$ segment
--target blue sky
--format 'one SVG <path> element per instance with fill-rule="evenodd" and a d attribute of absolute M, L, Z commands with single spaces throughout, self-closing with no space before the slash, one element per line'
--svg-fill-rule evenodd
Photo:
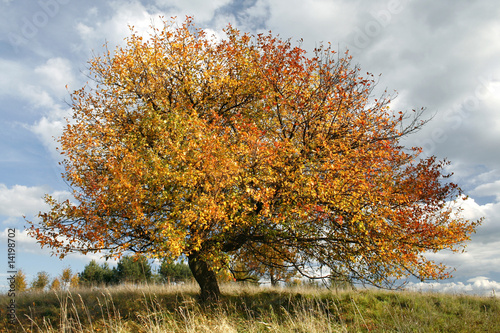
<path fill-rule="evenodd" d="M 6 250 L 7 228 L 16 228 L 17 268 L 22 268 L 30 281 L 38 271 L 46 271 L 55 278 L 65 266 L 79 272 L 91 260 L 99 256 L 73 254 L 61 261 L 39 246 L 23 232 L 25 222 L 22 215 L 32 218 L 38 211 L 46 209 L 42 197 L 46 192 L 61 198 L 68 196 L 68 188 L 61 177 L 60 160 L 53 137 L 60 135 L 64 118 L 70 115 L 69 92 L 86 83 L 87 60 L 103 51 L 102 45 L 107 41 L 111 49 L 120 44 L 129 32 L 127 25 L 133 25 L 137 31 L 147 32 L 149 24 L 159 21 L 159 15 L 184 19 L 185 15 L 193 15 L 198 26 L 218 35 L 229 22 L 241 30 L 256 33 L 269 31 L 294 41 L 303 39 L 302 47 L 310 51 L 320 43 L 331 43 L 341 51 L 349 48 L 355 60 L 363 69 L 376 75 L 381 74 L 378 88 L 398 91 L 398 97 L 392 105 L 394 109 L 408 110 L 426 107 L 426 116 L 434 118 L 423 130 L 406 139 L 405 144 L 423 146 L 425 155 L 450 159 L 449 171 L 454 172 L 453 181 L 458 183 L 471 198 L 463 204 L 465 216 L 472 219 L 485 217 L 484 223 L 473 236 L 466 253 L 452 255 L 446 252 L 432 254 L 432 258 L 456 268 L 454 279 L 432 284 L 412 284 L 415 288 L 464 292 L 488 293 L 495 288 L 500 293 L 500 157 L 498 145 L 500 138 L 500 9 L 497 0 L 418 0 L 220 0 L 212 1 L 150 0 L 105 1 L 47 0 L 0 0 L 0 247 Z M 6 283 L 7 259 L 5 254 L 0 260 L 0 290 L 4 290 Z"/>

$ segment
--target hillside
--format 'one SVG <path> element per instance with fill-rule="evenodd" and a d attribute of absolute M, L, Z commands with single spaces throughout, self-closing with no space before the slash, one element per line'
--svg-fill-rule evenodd
<path fill-rule="evenodd" d="M 362 290 L 331 290 L 314 287 L 263 288 L 233 284 L 223 285 L 223 300 L 215 306 L 202 306 L 196 301 L 197 285 L 188 284 L 180 286 L 119 286 L 111 288 L 77 289 L 67 292 L 26 292 L 16 296 L 16 310 L 19 321 L 15 326 L 9 325 L 6 319 L 6 309 L 10 299 L 5 294 L 0 296 L 0 332 L 225 332 L 468 332 L 500 332 L 500 298 L 400 291 Z"/>

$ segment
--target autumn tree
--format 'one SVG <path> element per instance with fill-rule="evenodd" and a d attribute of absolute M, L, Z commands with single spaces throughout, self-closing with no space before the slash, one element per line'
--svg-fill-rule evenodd
<path fill-rule="evenodd" d="M 16 274 L 15 277 L 15 290 L 19 292 L 23 292 L 26 291 L 27 287 L 26 275 L 24 273 L 21 269 L 19 269 Z"/>
<path fill-rule="evenodd" d="M 58 290 L 62 289 L 62 286 L 60 281 L 59 278 L 55 277 L 50 285 L 50 290 L 54 291 L 58 291 Z"/>
<path fill-rule="evenodd" d="M 78 274 L 74 274 L 74 276 L 73 274 L 69 283 L 69 287 L 71 288 L 75 288 L 79 286 L 80 282 L 79 280 L 79 276 Z"/>
<path fill-rule="evenodd" d="M 61 281 L 64 286 L 69 286 L 69 284 L 71 280 L 73 273 L 72 275 L 72 271 L 70 267 L 67 267 L 63 269 L 61 273 L 60 278 Z"/>
<path fill-rule="evenodd" d="M 402 147 L 401 139 L 421 128 L 420 111 L 398 112 L 390 108 L 391 94 L 384 93 L 378 98 L 373 98 L 374 78 L 351 64 L 349 55 L 337 55 L 328 47 L 319 47 L 309 56 L 303 49 L 270 34 L 248 35 L 228 26 L 222 39 L 208 36 L 188 18 L 181 26 L 167 21 L 146 39 L 133 32 L 124 45 L 90 61 L 90 74 L 94 81 L 73 93 L 71 101 L 73 112 L 59 141 L 64 160 L 64 177 L 72 188 L 74 200 L 60 201 L 47 195 L 46 201 L 53 208 L 39 214 L 39 220 L 32 223 L 30 232 L 42 246 L 50 246 L 60 255 L 74 251 L 86 253 L 104 251 L 106 256 L 118 256 L 129 251 L 155 258 L 178 258 L 185 254 L 204 299 L 219 297 L 216 272 L 234 258 L 243 257 L 271 266 L 292 267 L 303 275 L 316 277 L 315 267 L 320 267 L 329 278 L 343 277 L 383 286 L 395 279 L 411 276 L 434 279 L 448 277 L 447 267 L 426 259 L 425 253 L 445 249 L 460 250 L 479 222 L 464 220 L 453 208 L 453 201 L 463 195 L 456 185 L 448 182 L 443 172 L 447 162 L 421 156 L 421 148 Z"/>
<path fill-rule="evenodd" d="M 43 291 L 48 285 L 50 280 L 49 274 L 44 271 L 40 271 L 42 272 L 38 272 L 36 276 L 31 283 L 31 289 L 39 291 Z"/>
<path fill-rule="evenodd" d="M 71 287 L 77 287 L 78 285 L 78 274 L 73 274 L 73 273 L 70 267 L 65 267 L 67 268 L 64 268 L 59 278 L 61 284 L 63 289 L 68 289 Z"/>

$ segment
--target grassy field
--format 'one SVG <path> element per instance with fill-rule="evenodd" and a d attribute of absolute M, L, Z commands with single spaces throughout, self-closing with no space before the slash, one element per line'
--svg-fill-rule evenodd
<path fill-rule="evenodd" d="M 10 299 L 5 294 L 0 296 L 0 332 L 7 332 L 168 332 L 317 332 L 500 332 L 500 298 L 411 292 L 393 292 L 377 290 L 330 290 L 312 287 L 268 288 L 229 284 L 222 286 L 223 298 L 218 305 L 202 306 L 196 302 L 197 285 L 170 286 L 121 286 L 110 288 L 73 290 L 69 292 L 27 292 L 16 296 L 18 322 L 14 325 L 7 323 L 6 308 Z"/>

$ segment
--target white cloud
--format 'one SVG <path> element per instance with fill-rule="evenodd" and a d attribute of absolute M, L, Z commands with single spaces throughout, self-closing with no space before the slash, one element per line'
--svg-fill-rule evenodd
<path fill-rule="evenodd" d="M 56 148 L 60 146 L 56 140 L 61 136 L 65 125 L 67 124 L 66 119 L 70 117 L 72 110 L 70 109 L 63 109 L 56 107 L 46 116 L 44 116 L 32 125 L 26 127 L 35 134 L 36 134 L 42 143 L 53 156 L 54 160 L 60 160 L 61 156 Z"/>
<path fill-rule="evenodd" d="M 156 3 L 159 8 L 164 9 L 175 12 L 176 13 L 172 15 L 178 15 L 180 19 L 184 20 L 184 15 L 194 16 L 195 20 L 198 22 L 203 22 L 210 21 L 214 16 L 216 10 L 227 4 L 231 3 L 231 0 L 213 0 L 215 1 L 197 0 L 186 1 L 180 0 L 156 0 Z"/>
<path fill-rule="evenodd" d="M 69 60 L 61 57 L 55 58 L 51 58 L 41 65 L 30 67 L 20 61 L 16 61 L 0 59 L 0 70 L 2 73 L 0 80 L 0 94 L 5 95 L 10 95 L 27 100 L 32 105 L 36 107 L 51 109 L 55 106 L 54 98 L 62 100 L 66 92 L 65 85 L 74 83 L 71 64 Z"/>
<path fill-rule="evenodd" d="M 486 277 L 480 276 L 478 277 L 470 279 L 466 281 L 472 284 L 472 290 L 483 294 L 490 293 L 490 295 L 496 296 L 500 296 L 500 283 L 489 279 Z"/>
<path fill-rule="evenodd" d="M 61 107 L 63 101 L 68 93 L 65 86 L 75 84 L 71 63 L 68 59 L 60 57 L 50 58 L 42 64 L 31 68 L 16 61 L 4 60 L 0 59 L 0 70 L 3 74 L 0 78 L 0 94 L 14 96 L 25 101 L 36 109 L 40 109 L 45 115 L 40 118 L 31 125 L 24 125 L 39 137 L 41 141 L 58 160 L 58 155 L 55 150 L 56 144 L 53 137 L 59 137 L 65 124 L 64 118 L 70 115 L 69 110 Z"/>
<path fill-rule="evenodd" d="M 470 192 L 471 195 L 484 196 L 495 196 L 497 201 L 500 201 L 500 180 L 496 180 L 495 182 L 489 183 L 485 183 L 480 185 Z"/>
<path fill-rule="evenodd" d="M 16 243 L 16 247 L 18 251 L 26 252 L 27 253 L 40 254 L 41 249 L 34 239 L 28 235 L 26 230 L 21 230 L 16 227 L 16 231 L 14 239 Z M 9 227 L 0 232 L 0 237 L 2 237 L 2 240 L 7 239 L 8 231 Z M 42 252 L 44 252 L 48 255 L 50 255 L 50 251 L 46 249 L 42 249 Z"/>
<path fill-rule="evenodd" d="M 71 86 L 74 81 L 71 62 L 67 59 L 58 57 L 48 59 L 46 63 L 42 65 L 35 68 L 34 72 L 39 75 L 40 79 L 39 84 L 46 89 L 50 90 L 59 96 L 63 96 L 66 91 L 65 85 Z"/>
<path fill-rule="evenodd" d="M 478 238 L 473 236 L 471 241 L 466 248 L 467 252 L 448 256 L 445 260 L 453 267 L 457 267 L 457 271 L 452 274 L 458 278 L 459 277 L 470 276 L 472 271 L 474 274 L 489 275 L 498 267 L 500 267 L 500 258 L 498 255 L 498 250 L 500 245 L 500 241 L 481 242 L 481 240 L 476 240 Z"/>
<path fill-rule="evenodd" d="M 26 66 L 19 62 L 14 61 L 5 59 L 0 59 L 0 71 L 2 74 L 0 77 L 0 94 L 6 96 L 11 95 L 18 96 L 20 93 L 19 87 L 22 82 L 30 82 L 28 79 L 28 71 L 26 68 Z"/>
<path fill-rule="evenodd" d="M 480 219 L 480 218 L 485 216 L 488 205 L 481 205 L 476 202 L 474 198 L 469 197 L 465 200 L 459 199 L 457 201 L 457 205 L 461 207 L 463 210 L 461 213 L 464 218 L 471 220 L 475 220 Z"/>
<path fill-rule="evenodd" d="M 441 292 L 457 294 L 468 294 L 500 296 L 500 283 L 482 276 L 476 277 L 465 281 L 469 283 L 457 282 L 429 282 L 409 283 L 405 289 L 416 291 L 422 291 Z"/>
<path fill-rule="evenodd" d="M 43 186 L 36 186 L 30 187 L 22 185 L 15 185 L 11 187 L 8 187 L 4 184 L 0 183 L 0 215 L 11 217 L 19 217 L 33 215 L 48 208 L 43 199 L 44 195 L 50 192 L 50 188 Z M 71 193 L 64 191 L 57 191 L 52 193 L 53 196 L 60 199 L 69 197 Z"/>
<path fill-rule="evenodd" d="M 473 220 L 484 218 L 483 222 L 477 229 L 477 233 L 471 237 L 476 242 L 484 244 L 495 242 L 500 238 L 500 202 L 491 203 L 486 203 L 482 205 L 478 204 L 474 199 L 470 198 L 463 204 L 463 213 L 464 217 Z"/>
<path fill-rule="evenodd" d="M 104 19 L 100 17 L 95 17 L 99 11 L 94 7 L 89 10 L 85 18 L 76 23 L 75 29 L 84 44 L 73 45 L 74 50 L 87 52 L 94 49 L 98 55 L 100 48 L 106 41 L 110 50 L 114 50 L 117 45 L 123 45 L 123 39 L 131 34 L 127 26 L 132 26 L 134 31 L 144 37 L 148 37 L 151 30 L 151 25 L 161 28 L 161 21 L 160 16 L 162 16 L 167 20 L 175 16 L 177 22 L 183 22 L 186 15 L 193 16 L 194 14 L 195 23 L 208 22 L 213 18 L 217 10 L 225 5 L 229 4 L 231 0 L 206 1 L 202 0 L 189 1 L 173 0 L 157 0 L 154 6 L 145 6 L 140 1 L 129 1 L 125 7 L 122 3 L 118 1 L 109 3 L 113 13 L 111 17 Z"/>
<path fill-rule="evenodd" d="M 80 22 L 78 23 L 77 24 L 76 29 L 78 33 L 82 39 L 87 40 L 91 39 L 95 32 L 94 28 L 85 24 L 81 22 Z"/>
<path fill-rule="evenodd" d="M 148 36 L 151 25 L 159 22 L 159 16 L 163 14 L 158 11 L 150 14 L 147 9 L 138 1 L 131 1 L 125 6 L 120 2 L 114 2 L 110 3 L 114 15 L 108 19 L 104 19 L 100 17 L 98 19 L 94 18 L 96 8 L 89 9 L 89 17 L 79 21 L 76 25 L 76 29 L 83 44 L 73 45 L 74 51 L 82 51 L 85 53 L 95 50 L 97 54 L 103 53 L 100 50 L 102 45 L 107 42 L 109 48 L 112 52 L 117 45 L 123 45 L 123 39 L 131 34 L 128 26 L 133 27 L 133 30 L 144 37 Z"/>
<path fill-rule="evenodd" d="M 257 0 L 254 5 L 246 10 L 246 14 L 253 18 L 265 18 L 269 15 L 269 11 L 270 9 L 269 5 L 266 1 L 262 0 Z"/>
<path fill-rule="evenodd" d="M 60 57 L 50 58 L 44 63 L 38 66 L 31 67 L 24 65 L 19 61 L 13 61 L 0 59 L 0 70 L 3 74 L 0 78 L 0 94 L 6 97 L 12 96 L 23 101 L 29 106 L 29 115 L 18 115 L 22 122 L 27 122 L 27 119 L 33 118 L 33 116 L 40 117 L 36 112 L 40 112 L 45 115 L 35 121 L 31 124 L 23 124 L 21 125 L 35 134 L 56 160 L 60 159 L 58 152 L 56 150 L 57 144 L 53 137 L 59 137 L 62 132 L 65 122 L 64 118 L 70 115 L 69 110 L 60 108 L 62 101 L 67 93 L 65 85 L 74 83 L 71 65 L 69 60 Z"/>
<path fill-rule="evenodd" d="M 24 215 L 31 215 L 45 208 L 46 208 L 43 198 L 48 189 L 43 187 L 29 187 L 21 185 L 15 185 L 10 188 L 3 184 L 0 184 L 0 215 L 3 215 L 13 217 L 21 217 Z"/>
<path fill-rule="evenodd" d="M 267 6 L 258 1 L 256 12 L 258 15 L 262 15 L 263 10 L 269 11 L 269 17 L 266 22 L 266 30 L 272 30 L 274 34 L 278 33 L 283 38 L 291 38 L 294 42 L 300 38 L 304 38 L 304 46 L 307 51 L 311 51 L 319 42 L 331 42 L 335 45 L 353 31 L 357 24 L 359 8 L 355 2 L 337 1 L 324 1 L 320 0 L 306 1 L 295 0 L 291 1 L 285 0 L 279 0 L 277 1 L 266 1 Z"/>
<path fill-rule="evenodd" d="M 445 264 L 451 271 L 452 277 L 462 280 L 471 276 L 471 274 L 478 274 L 491 277 L 498 276 L 497 267 L 500 267 L 500 258 L 498 255 L 498 249 L 500 245 L 500 241 L 495 241 L 483 242 L 480 240 L 476 240 L 477 237 L 473 236 L 472 241 L 468 243 L 464 253 L 452 253 L 449 251 L 441 251 L 437 253 L 429 253 L 425 257 L 436 262 Z"/>
<path fill-rule="evenodd" d="M 39 86 L 30 84 L 26 84 L 20 91 L 19 95 L 23 97 L 28 101 L 34 106 L 38 108 L 50 109 L 55 107 L 55 103 L 51 95 L 45 90 Z"/>

